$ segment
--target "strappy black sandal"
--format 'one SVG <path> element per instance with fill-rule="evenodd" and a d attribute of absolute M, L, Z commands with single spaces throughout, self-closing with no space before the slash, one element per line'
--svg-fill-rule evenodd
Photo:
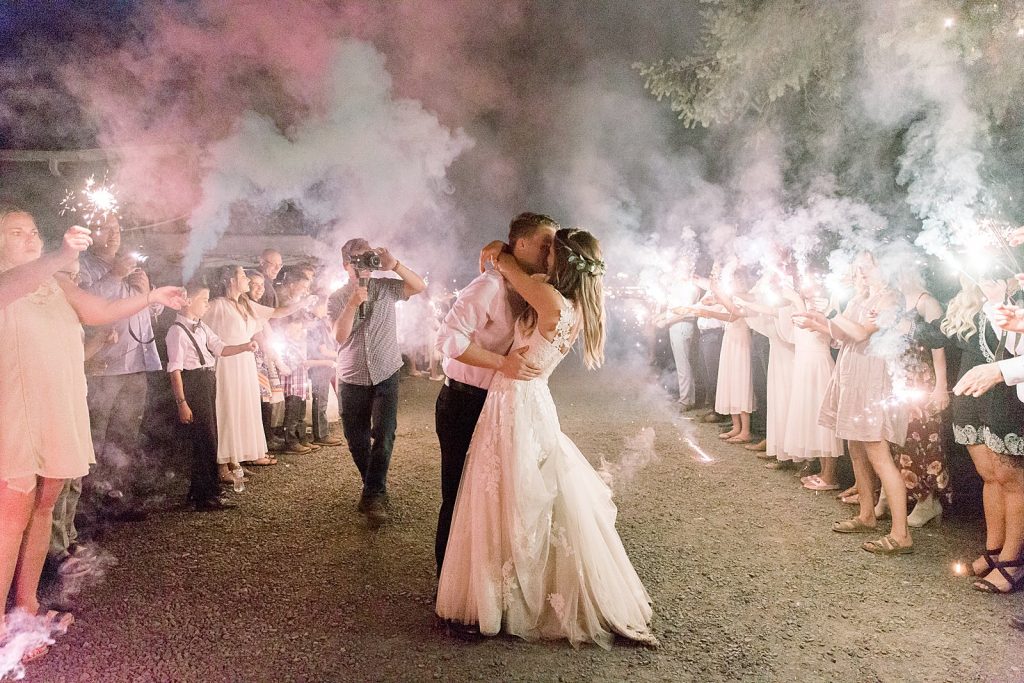
<path fill-rule="evenodd" d="M 973 560 L 968 566 L 968 571 L 966 575 L 970 577 L 979 577 L 985 575 L 995 568 L 996 559 L 1001 552 L 1002 547 L 990 550 L 986 548 L 983 552 L 981 556 L 987 562 L 987 567 L 982 574 L 975 573 L 973 567 Z"/>
<path fill-rule="evenodd" d="M 1019 558 L 1015 560 L 1003 562 L 998 561 L 994 562 L 993 570 L 998 571 L 1009 584 L 1009 588 L 1005 590 L 1001 589 L 990 581 L 986 579 L 979 579 L 972 584 L 972 588 L 977 591 L 995 594 L 1009 594 L 1019 591 L 1024 585 L 1024 571 L 1019 572 L 1016 577 L 1010 574 L 1007 569 L 1024 567 L 1024 560 Z"/>

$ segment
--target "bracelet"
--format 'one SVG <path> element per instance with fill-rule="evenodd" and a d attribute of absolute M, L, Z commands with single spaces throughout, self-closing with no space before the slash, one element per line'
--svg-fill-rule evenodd
<path fill-rule="evenodd" d="M 176 399 L 176 403 L 179 407 L 180 406 L 186 403 L 186 399 L 184 398 L 179 398 L 181 399 Z"/>

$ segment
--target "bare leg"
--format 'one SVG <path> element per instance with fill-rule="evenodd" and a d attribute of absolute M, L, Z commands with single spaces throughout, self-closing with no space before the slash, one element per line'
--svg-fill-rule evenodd
<path fill-rule="evenodd" d="M 1000 554 L 1000 561 L 1009 561 L 1019 559 L 1024 551 L 1024 469 L 1015 467 L 996 456 L 993 460 L 996 479 L 999 483 L 1003 497 L 1003 505 L 1005 524 L 1005 536 L 1003 544 L 1003 550 Z"/>
<path fill-rule="evenodd" d="M 900 545 L 907 546 L 912 544 L 907 523 L 907 504 L 906 485 L 892 458 L 888 442 L 883 441 L 865 442 L 864 446 L 870 465 L 879 478 L 888 500 L 892 522 L 890 534 Z"/>
<path fill-rule="evenodd" d="M 740 432 L 738 436 L 741 439 L 750 439 L 750 413 L 744 412 L 740 414 Z"/>
<path fill-rule="evenodd" d="M 996 455 L 985 445 L 970 445 L 967 449 L 977 470 L 983 481 L 983 503 L 986 528 L 986 549 L 992 550 L 1003 547 L 1006 534 L 1006 523 L 1003 491 L 996 477 L 995 466 Z M 983 558 L 978 558 L 973 565 L 975 573 L 983 572 L 988 565 Z"/>
<path fill-rule="evenodd" d="M 10 489 L 4 481 L 0 479 L 0 518 L 3 522 L 0 526 L 0 597 L 6 606 L 18 563 L 20 549 L 31 516 L 35 491 L 24 493 Z"/>
<path fill-rule="evenodd" d="M 820 472 L 819 476 L 821 480 L 830 485 L 836 484 L 836 465 L 837 458 L 829 457 L 819 458 L 820 466 Z"/>
<path fill-rule="evenodd" d="M 14 580 L 15 606 L 33 614 L 38 611 L 39 607 L 37 592 L 40 578 L 46 555 L 52 530 L 52 515 L 54 506 L 64 484 L 63 479 L 38 478 L 28 526 L 24 534 Z"/>
<path fill-rule="evenodd" d="M 732 423 L 731 429 L 727 432 L 720 434 L 719 438 L 725 439 L 734 437 L 741 432 L 741 414 L 731 414 Z"/>
<path fill-rule="evenodd" d="M 874 473 L 868 461 L 868 457 L 863 442 L 849 441 L 848 446 L 855 476 L 855 480 L 859 501 L 859 513 L 856 518 L 868 526 L 874 526 L 877 522 L 874 512 Z"/>

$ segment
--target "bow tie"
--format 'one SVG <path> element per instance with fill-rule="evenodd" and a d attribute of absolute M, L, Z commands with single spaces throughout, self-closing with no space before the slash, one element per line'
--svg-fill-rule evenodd
<path fill-rule="evenodd" d="M 199 329 L 201 325 L 201 321 L 196 321 L 196 322 L 192 324 L 192 331 L 195 332 Z"/>

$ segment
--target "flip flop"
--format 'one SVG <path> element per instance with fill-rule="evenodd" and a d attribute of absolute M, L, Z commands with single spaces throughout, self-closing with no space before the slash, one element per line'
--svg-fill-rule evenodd
<path fill-rule="evenodd" d="M 273 457 L 266 456 L 256 460 L 251 461 L 247 461 L 246 465 L 261 467 L 277 465 L 279 461 Z"/>
<path fill-rule="evenodd" d="M 832 531 L 839 533 L 845 533 L 849 534 L 858 533 L 873 533 L 877 531 L 877 526 L 870 526 L 862 522 L 856 517 L 833 523 Z"/>
<path fill-rule="evenodd" d="M 816 475 L 814 475 L 808 480 L 803 483 L 804 488 L 815 491 L 825 491 L 838 490 L 839 486 L 835 484 L 829 484 Z"/>

